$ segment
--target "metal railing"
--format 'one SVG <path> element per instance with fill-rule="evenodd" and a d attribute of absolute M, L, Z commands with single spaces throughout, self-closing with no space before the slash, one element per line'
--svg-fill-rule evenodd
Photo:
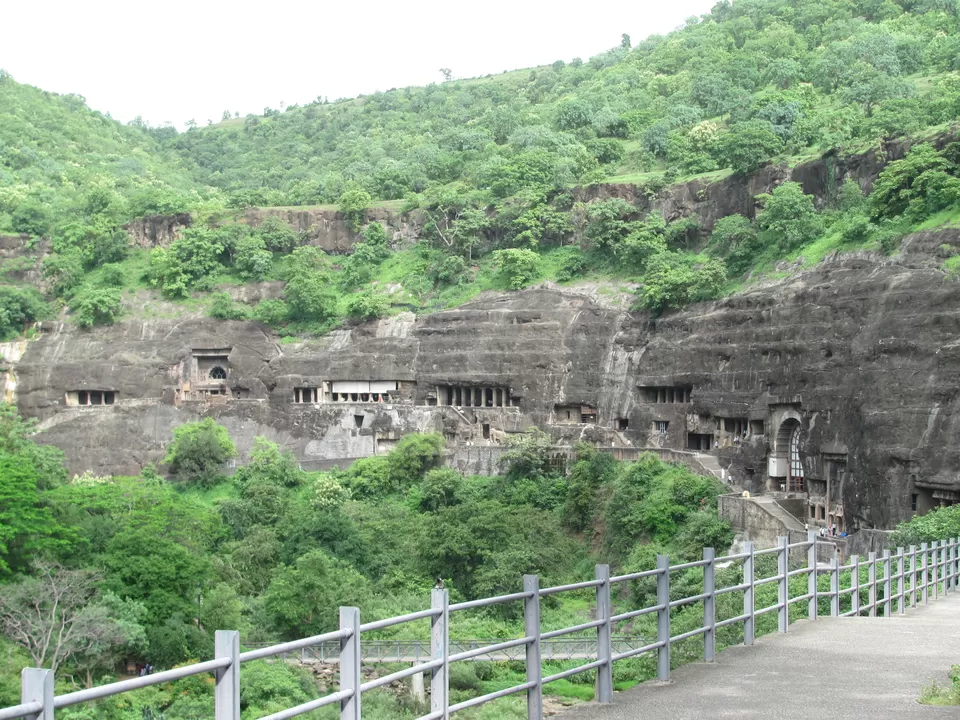
<path fill-rule="evenodd" d="M 280 656 L 332 642 L 338 643 L 339 689 L 331 694 L 267 716 L 260 720 L 285 720 L 331 704 L 339 704 L 341 720 L 360 720 L 362 694 L 416 674 L 430 673 L 430 712 L 418 720 L 443 720 L 461 710 L 514 694 L 525 693 L 529 720 L 541 720 L 543 686 L 582 672 L 596 670 L 596 699 L 603 704 L 613 700 L 613 663 L 652 652 L 657 654 L 657 679 L 670 680 L 672 645 L 702 635 L 704 661 L 714 661 L 718 629 L 742 624 L 744 645 L 754 644 L 757 618 L 776 611 L 780 634 L 789 631 L 791 605 L 807 602 L 807 618 L 817 619 L 819 599 L 829 600 L 830 616 L 894 615 L 893 602 L 898 614 L 957 589 L 959 538 L 884 552 L 880 558 L 872 552 L 864 563 L 855 555 L 847 565 L 840 565 L 835 551 L 830 564 L 817 565 L 818 534 L 810 532 L 806 541 L 791 544 L 785 536 L 772 549 L 756 550 L 747 542 L 743 552 L 716 558 L 713 548 L 705 548 L 701 560 L 671 566 L 666 555 L 658 555 L 655 569 L 611 577 L 608 565 L 597 565 L 594 580 L 541 589 L 538 576 L 524 575 L 522 592 L 450 605 L 447 590 L 432 590 L 430 609 L 361 625 L 359 608 L 340 607 L 340 629 L 321 635 L 241 652 L 237 631 L 216 631 L 214 660 L 56 696 L 52 671 L 32 668 L 23 669 L 21 704 L 0 710 L 0 719 L 53 720 L 58 709 L 204 673 L 215 674 L 215 720 L 240 720 L 239 668 L 243 662 Z M 391 674 L 364 681 L 361 672 L 363 654 L 362 634 L 428 618 L 431 626 L 430 658 Z M 513 650 L 526 662 L 525 682 L 451 705 L 449 695 L 450 664 Z M 451 645 L 448 622 L 452 613 L 513 602 L 523 602 L 524 637 L 466 649 Z M 555 594 L 589 589 L 596 593 L 596 620 L 544 633 L 540 618 L 541 598 Z M 595 633 L 594 654 L 582 665 L 543 676 L 543 648 L 545 641 L 586 632 Z M 614 614 L 611 600 L 613 587 L 645 579 L 656 583 L 656 605 Z M 656 615 L 656 641 L 647 642 L 632 637 L 630 646 L 614 648 L 613 625 L 648 615 Z M 671 573 L 701 570 L 701 593 L 671 600 Z M 671 631 L 671 610 L 701 603 L 702 625 L 674 635 Z M 742 593 L 743 613 L 721 620 L 717 619 L 717 599 L 729 593 Z M 740 583 L 717 588 L 717 570 L 741 562 Z M 765 607 L 756 608 L 757 587 L 777 583 L 777 602 Z M 775 556 L 776 574 L 756 578 L 756 559 Z M 806 592 L 791 598 L 789 580 L 803 576 L 807 579 Z M 849 588 L 840 588 L 841 570 L 851 572 Z M 791 554 L 804 556 L 804 565 L 790 569 Z M 819 576 L 829 576 L 829 591 L 818 591 Z M 849 595 L 850 609 L 841 614 L 842 599 Z M 867 569 L 867 582 L 861 585 L 861 571 Z M 859 602 L 864 591 L 869 601 Z"/>

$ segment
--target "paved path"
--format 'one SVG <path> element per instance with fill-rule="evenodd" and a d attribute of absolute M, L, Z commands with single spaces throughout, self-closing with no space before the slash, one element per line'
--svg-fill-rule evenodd
<path fill-rule="evenodd" d="M 877 720 L 905 718 L 960 718 L 960 708 L 923 706 L 916 702 L 921 687 L 935 680 L 945 683 L 951 665 L 960 664 L 960 593 L 892 618 L 825 618 L 791 625 L 788 635 L 765 635 L 752 647 L 732 647 L 719 654 L 715 663 L 697 663 L 673 670 L 671 683 L 648 682 L 614 696 L 614 705 L 583 704 L 558 714 L 561 720 L 619 720 L 649 718 L 660 720 L 706 720 L 733 718 L 740 720 Z"/>

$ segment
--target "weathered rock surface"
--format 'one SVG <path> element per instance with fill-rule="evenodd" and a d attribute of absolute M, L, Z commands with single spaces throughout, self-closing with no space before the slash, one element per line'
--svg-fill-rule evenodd
<path fill-rule="evenodd" d="M 738 484 L 755 491 L 783 474 L 777 463 L 785 453 L 782 428 L 795 421 L 801 426 L 800 458 L 809 489 L 819 487 L 831 471 L 833 504 L 842 506 L 846 525 L 888 527 L 911 514 L 912 495 L 919 495 L 921 504 L 960 496 L 960 411 L 960 282 L 940 271 L 942 244 L 960 247 L 960 230 L 912 235 L 900 256 L 848 255 L 825 260 L 816 269 L 727 298 L 656 318 L 611 307 L 573 289 L 545 287 L 483 297 L 458 309 L 419 317 L 407 314 L 342 330 L 320 340 L 282 346 L 268 330 L 254 323 L 208 320 L 131 322 L 87 332 L 56 325 L 27 345 L 15 367 L 16 400 L 23 415 L 41 420 L 41 440 L 62 447 L 74 472 L 135 473 L 147 462 L 160 462 L 174 426 L 210 414 L 228 427 L 243 456 L 261 434 L 293 450 L 307 467 L 320 467 L 388 450 L 404 432 L 436 430 L 461 449 L 493 446 L 531 424 L 549 428 L 562 445 L 582 439 L 609 445 L 682 447 L 718 442 L 720 462 Z M 224 394 L 193 400 L 196 349 L 219 349 L 229 370 Z M 379 403 L 374 396 L 334 403 L 327 382 L 398 382 L 399 392 Z M 70 392 L 114 391 L 114 405 L 68 406 Z M 319 388 L 324 403 L 295 404 L 295 388 Z M 510 406 L 491 406 L 484 400 L 503 389 Z M 456 406 L 446 406 L 449 386 L 465 389 Z M 673 390 L 673 402 L 657 402 L 661 388 Z"/>
<path fill-rule="evenodd" d="M 773 165 L 764 167 L 749 176 L 730 176 L 720 180 L 698 179 L 666 187 L 654 193 L 647 193 L 643 186 L 631 184 L 600 184 L 578 189 L 575 193 L 580 200 L 587 201 L 617 197 L 635 205 L 640 213 L 659 212 L 668 222 L 695 216 L 705 234 L 710 232 L 717 220 L 735 213 L 751 218 L 755 217 L 758 207 L 755 199 L 757 195 L 770 192 L 783 182 L 792 181 L 800 183 L 804 192 L 815 197 L 818 206 L 823 207 L 834 197 L 836 190 L 844 181 L 851 180 L 858 183 L 865 194 L 869 192 L 877 176 L 887 163 L 903 158 L 916 141 L 898 139 L 862 153 L 844 156 L 829 155 L 799 164 L 792 168 Z M 929 141 L 939 149 L 956 140 L 956 134 L 945 133 Z"/>

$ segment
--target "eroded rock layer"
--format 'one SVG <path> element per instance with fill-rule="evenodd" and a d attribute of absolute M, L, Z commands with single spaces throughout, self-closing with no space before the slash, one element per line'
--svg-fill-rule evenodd
<path fill-rule="evenodd" d="M 804 497 L 814 518 L 826 511 L 844 527 L 888 527 L 919 509 L 960 499 L 957 396 L 960 386 L 960 282 L 940 271 L 943 255 L 960 244 L 960 231 L 942 231 L 909 237 L 900 256 L 845 255 L 781 281 L 658 318 L 615 308 L 584 292 L 548 287 L 486 297 L 457 309 L 419 317 L 407 314 L 350 328 L 309 343 L 286 345 L 257 323 L 207 320 L 131 322 L 89 331 L 51 326 L 8 361 L 8 395 L 15 396 L 22 414 L 40 420 L 41 440 L 62 447 L 74 472 L 135 473 L 148 462 L 161 462 L 174 426 L 209 414 L 228 427 L 243 457 L 259 434 L 292 449 L 306 467 L 324 467 L 389 450 L 405 432 L 437 431 L 468 454 L 499 447 L 507 435 L 535 425 L 551 430 L 560 446 L 583 440 L 609 446 L 690 449 L 717 456 L 733 484 L 755 492 L 766 489 Z"/>

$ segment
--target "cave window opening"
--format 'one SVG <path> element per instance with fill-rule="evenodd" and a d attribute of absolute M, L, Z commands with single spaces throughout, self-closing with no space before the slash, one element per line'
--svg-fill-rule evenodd
<path fill-rule="evenodd" d="M 112 391 L 104 391 L 104 405 L 113 405 L 115 401 L 115 393 Z"/>
<path fill-rule="evenodd" d="M 660 434 L 666 434 L 669 426 L 669 421 L 659 420 L 655 422 L 655 430 Z"/>
<path fill-rule="evenodd" d="M 90 391 L 90 404 L 98 406 L 103 404 L 103 396 L 101 391 Z"/>
<path fill-rule="evenodd" d="M 915 512 L 918 510 L 918 501 L 919 497 L 918 493 L 912 493 L 911 496 L 911 510 Z"/>
<path fill-rule="evenodd" d="M 210 379 L 217 380 L 223 380 L 227 379 L 227 372 L 222 366 L 216 365 L 218 366 L 213 366 L 209 372 Z"/>
<path fill-rule="evenodd" d="M 356 414 L 358 415 L 354 415 L 355 428 L 362 428 L 364 420 L 364 415 Z"/>
<path fill-rule="evenodd" d="M 624 431 L 628 429 L 629 421 L 627 418 L 617 418 L 615 422 L 615 426 L 617 431 Z"/>
<path fill-rule="evenodd" d="M 78 391 L 78 405 L 89 405 L 89 395 L 87 391 Z"/>
<path fill-rule="evenodd" d="M 482 426 L 482 435 L 483 439 L 490 440 L 490 424 L 485 422 Z"/>

